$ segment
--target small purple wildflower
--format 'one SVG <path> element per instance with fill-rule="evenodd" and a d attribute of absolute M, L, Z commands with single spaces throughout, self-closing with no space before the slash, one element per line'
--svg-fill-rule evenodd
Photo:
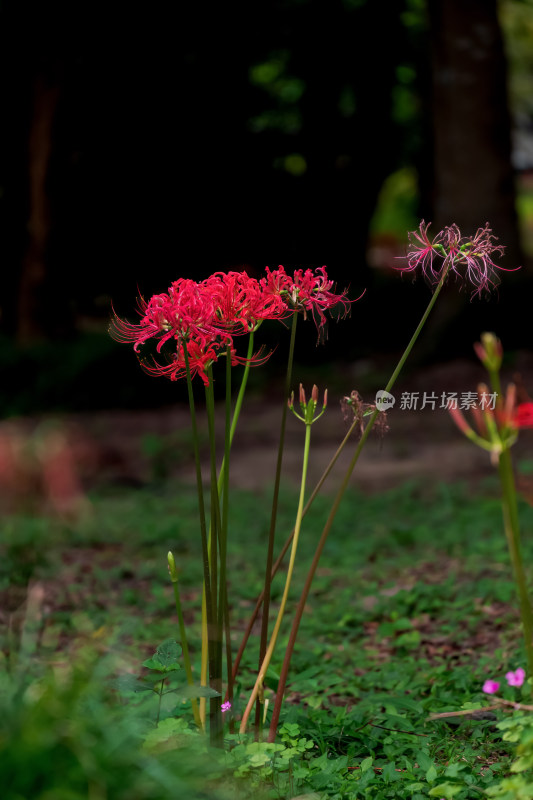
<path fill-rule="evenodd" d="M 500 686 L 499 682 L 488 679 L 483 683 L 482 691 L 487 694 L 495 694 L 499 690 Z"/>
<path fill-rule="evenodd" d="M 525 673 L 524 669 L 519 667 L 514 671 L 507 672 L 505 676 L 509 686 L 521 687 L 523 685 L 525 678 Z"/>
<path fill-rule="evenodd" d="M 407 266 L 400 268 L 404 272 L 415 272 L 419 268 L 430 285 L 437 285 L 451 272 L 461 281 L 468 282 L 474 287 L 473 295 L 480 295 L 485 291 L 490 291 L 498 282 L 495 270 L 516 271 L 498 266 L 492 258 L 496 255 L 503 255 L 505 247 L 496 243 L 498 238 L 493 235 L 488 223 L 482 228 L 478 228 L 475 235 L 470 237 L 463 237 L 456 223 L 446 227 L 431 240 L 428 231 L 431 223 L 421 221 L 418 231 L 409 232 L 409 243 L 406 258 Z"/>
<path fill-rule="evenodd" d="M 231 707 L 231 703 L 230 701 L 226 701 L 221 705 L 221 709 L 223 713 L 227 712 Z"/>

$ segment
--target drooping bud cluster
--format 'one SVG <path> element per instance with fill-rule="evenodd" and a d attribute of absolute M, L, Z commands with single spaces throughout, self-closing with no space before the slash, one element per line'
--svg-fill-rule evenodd
<path fill-rule="evenodd" d="M 356 423 L 361 435 L 364 429 L 364 418 L 369 416 L 376 411 L 376 404 L 365 403 L 360 395 L 356 390 L 352 390 L 349 396 L 344 396 L 341 400 L 341 409 L 345 421 L 351 424 Z M 389 427 L 387 420 L 387 412 L 380 409 L 375 422 L 375 428 L 382 435 L 388 433 Z"/>

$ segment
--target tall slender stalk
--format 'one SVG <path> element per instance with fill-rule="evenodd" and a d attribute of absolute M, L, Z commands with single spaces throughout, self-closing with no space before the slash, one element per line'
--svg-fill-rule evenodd
<path fill-rule="evenodd" d="M 242 406 L 250 369 L 254 343 L 254 330 L 249 335 L 247 355 L 243 374 L 233 413 L 229 435 L 229 446 L 231 447 Z M 206 604 L 205 593 L 202 593 L 202 634 L 201 657 L 201 684 L 206 686 L 208 673 L 208 639 L 206 615 Z M 218 494 L 220 498 L 226 472 L 226 454 L 220 469 L 217 485 Z M 206 698 L 201 697 L 200 702 L 200 713 L 202 721 L 205 725 Z M 226 633 L 227 662 L 229 666 L 231 659 L 231 653 L 228 635 Z M 234 682 L 234 671 L 232 666 L 227 673 L 232 687 Z M 229 624 L 229 616 L 226 612 L 225 626 L 227 631 Z"/>
<path fill-rule="evenodd" d="M 254 703 L 258 697 L 263 685 L 264 679 L 273 654 L 287 602 L 294 566 L 303 515 L 305 489 L 309 456 L 311 429 L 311 424 L 306 424 L 303 462 L 300 493 L 291 551 L 284 589 L 276 621 L 269 644 L 259 670 L 257 678 L 241 721 L 240 733 L 245 733 L 248 719 Z"/>
<path fill-rule="evenodd" d="M 297 607 L 282 666 L 276 694 L 276 699 L 269 734 L 269 741 L 274 742 L 278 723 L 291 659 L 300 623 L 318 564 L 325 544 L 337 512 L 360 454 L 380 411 L 376 408 L 370 417 L 361 437 L 336 496 L 331 509 L 316 550 Z M 444 284 L 447 273 L 445 271 L 412 337 L 385 388 L 386 393 L 391 390 L 420 334 Z"/>
<path fill-rule="evenodd" d="M 226 572 L 229 495 L 229 477 L 231 421 L 231 350 L 228 345 L 226 352 L 226 384 L 225 417 L 224 455 L 223 466 L 220 471 L 219 484 L 222 480 L 222 488 L 218 487 L 219 498 L 222 494 L 222 515 L 220 533 L 220 571 L 218 617 L 218 630 L 222 633 L 225 628 L 226 653 L 228 684 L 230 697 L 233 693 L 233 687 L 231 661 L 231 646 Z"/>
<path fill-rule="evenodd" d="M 218 612 L 218 598 L 217 594 L 219 578 L 218 571 L 218 551 L 221 532 L 221 521 L 219 497 L 217 482 L 214 406 L 214 394 L 212 370 L 210 366 L 207 371 L 209 381 L 205 389 L 209 439 L 210 443 L 211 497 L 210 511 L 211 515 L 210 549 L 211 591 L 211 607 L 212 623 L 209 628 L 209 641 L 208 645 L 210 668 L 210 682 L 212 687 L 221 694 L 222 686 L 222 632 Z M 221 747 L 223 742 L 222 727 L 222 718 L 219 697 L 211 697 L 210 702 L 210 740 L 212 745 Z"/>
<path fill-rule="evenodd" d="M 188 684 L 193 686 L 194 682 L 193 677 L 185 625 L 182 609 L 178 583 L 178 574 L 175 565 L 175 561 L 173 553 L 170 550 L 167 556 L 170 576 L 173 587 L 176 609 L 178 620 L 184 665 Z M 200 715 L 197 698 L 193 697 L 191 703 L 194 719 L 196 724 L 201 731 L 203 727 Z"/>
<path fill-rule="evenodd" d="M 522 558 L 517 497 L 511 453 L 508 444 L 504 446 L 498 458 L 498 467 L 502 492 L 502 506 L 505 532 L 518 596 L 522 626 L 529 676 L 533 676 L 533 615 Z M 488 367 L 490 382 L 500 404 L 503 397 L 499 370 Z"/>
<path fill-rule="evenodd" d="M 511 455 L 510 450 L 506 446 L 500 454 L 498 463 L 500 479 L 502 488 L 504 527 L 518 595 L 523 632 L 529 676 L 533 676 L 533 617 L 521 552 L 520 531 L 516 491 Z"/>
<path fill-rule="evenodd" d="M 205 507 L 199 447 L 198 429 L 192 382 L 190 371 L 187 347 L 185 343 L 183 349 L 186 368 L 187 387 L 191 419 L 192 436 L 195 462 L 196 480 L 199 510 L 203 571 L 202 614 L 202 660 L 200 681 L 202 685 L 207 685 L 208 675 L 214 668 L 212 647 L 209 646 L 209 632 L 213 626 L 211 583 L 209 548 L 205 511 Z M 205 698 L 200 698 L 200 719 L 202 727 L 205 727 Z"/>
<path fill-rule="evenodd" d="M 355 418 L 344 438 L 331 459 L 314 488 L 302 512 L 302 520 L 306 516 L 323 485 L 355 429 L 359 426 L 360 422 Z M 240 646 L 233 663 L 233 681 L 235 681 L 243 654 L 254 624 L 262 604 L 264 595 L 264 588 L 259 595 L 256 604 L 248 621 Z M 295 529 L 293 529 L 286 540 L 277 558 L 272 567 L 271 576 L 271 581 L 273 580 L 290 546 L 294 535 Z"/>
<path fill-rule="evenodd" d="M 259 670 L 264 659 L 267 647 L 270 604 L 272 567 L 280 485 L 287 413 L 287 401 L 291 388 L 295 341 L 298 317 L 298 312 L 294 309 L 292 320 L 288 359 L 285 386 L 284 397 L 280 427 L 280 433 L 273 494 L 271 516 L 267 548 L 263 597 L 263 607 L 261 623 L 259 660 Z M 255 733 L 258 738 L 261 724 L 261 705 L 258 701 L 256 709 L 255 722 Z"/>
<path fill-rule="evenodd" d="M 204 588 L 206 595 L 209 599 L 209 604 L 211 604 L 211 594 L 209 560 L 206 519 L 200 456 L 199 447 L 198 429 L 190 368 L 186 343 L 185 342 L 183 348 L 186 371 L 188 397 L 190 410 L 192 435 L 195 463 L 197 489 L 200 524 L 204 579 Z"/>

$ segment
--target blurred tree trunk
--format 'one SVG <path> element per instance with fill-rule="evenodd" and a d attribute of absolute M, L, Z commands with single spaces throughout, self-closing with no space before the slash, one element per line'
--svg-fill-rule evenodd
<path fill-rule="evenodd" d="M 50 327 L 46 319 L 49 309 L 43 299 L 47 281 L 46 255 L 50 226 L 50 210 L 46 184 L 52 147 L 52 129 L 59 94 L 57 86 L 48 86 L 43 76 L 38 76 L 35 81 L 33 111 L 28 144 L 28 180 L 29 214 L 27 229 L 28 237 L 26 251 L 21 266 L 18 300 L 17 340 L 23 344 L 39 338 L 47 333 Z"/>
<path fill-rule="evenodd" d="M 507 67 L 497 9 L 497 0 L 428 0 L 431 58 L 431 127 L 432 151 L 431 214 L 424 212 L 434 233 L 455 222 L 464 235 L 472 235 L 487 222 L 506 249 L 498 263 L 511 269 L 520 266 L 522 257 L 515 203 L 514 175 L 511 160 L 511 127 L 507 90 Z M 435 341 L 447 341 L 447 352 L 464 352 L 465 342 L 477 339 L 481 330 L 497 327 L 494 321 L 496 296 L 491 303 L 470 303 L 472 293 L 467 285 L 461 293 L 451 285 L 443 294 L 430 320 L 426 338 L 426 351 L 431 352 Z M 513 291 L 514 274 L 505 275 L 506 292 Z"/>
<path fill-rule="evenodd" d="M 455 221 L 465 234 L 473 233 L 487 221 L 506 248 L 506 264 L 512 267 L 520 264 L 521 256 L 515 206 L 514 176 L 511 161 L 511 139 L 506 80 L 507 70 L 496 0 L 428 0 L 432 54 L 433 131 L 434 153 L 433 219 L 435 231 Z"/>
<path fill-rule="evenodd" d="M 61 2 L 39 3 L 34 0 L 7 0 L 0 8 L 0 92 L 5 122 L 0 131 L 0 178 L 2 186 L 0 209 L 0 259 L 5 268 L 6 276 L 0 298 L 1 331 L 24 345 L 36 340 L 70 336 L 74 329 L 72 290 L 77 281 L 72 279 L 72 260 L 63 265 L 58 254 L 57 238 L 64 238 L 64 228 L 59 231 L 58 199 L 65 195 L 61 167 L 68 159 L 65 136 L 65 86 L 75 59 L 69 56 L 69 48 L 80 52 L 80 41 L 64 34 L 64 6 Z M 68 207 L 74 204 L 69 194 L 63 205 Z"/>

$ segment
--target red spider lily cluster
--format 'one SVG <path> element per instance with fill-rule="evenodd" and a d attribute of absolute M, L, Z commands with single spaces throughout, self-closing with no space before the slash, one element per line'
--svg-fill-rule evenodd
<path fill-rule="evenodd" d="M 431 240 L 428 233 L 430 224 L 422 221 L 417 231 L 409 233 L 409 244 L 406 258 L 407 266 L 399 269 L 406 272 L 414 272 L 420 269 L 431 286 L 439 284 L 448 274 L 452 273 L 463 282 L 471 284 L 474 288 L 473 295 L 479 295 L 497 285 L 498 281 L 496 270 L 511 271 L 495 264 L 493 257 L 504 253 L 504 246 L 496 244 L 497 240 L 488 224 L 478 229 L 475 235 L 470 237 L 463 237 L 456 223 L 446 227 Z"/>
<path fill-rule="evenodd" d="M 266 269 L 266 276 L 258 280 L 248 276 L 246 272 L 215 273 L 202 282 L 181 278 L 171 284 L 167 292 L 155 295 L 147 302 L 141 297 L 137 305 L 141 320 L 136 324 L 123 320 L 115 314 L 110 333 L 118 342 L 133 343 L 136 353 L 145 342 L 152 339 L 157 341 L 156 351 L 160 354 L 165 343 L 172 342 L 175 347 L 170 359 L 163 363 L 141 361 L 143 368 L 152 375 L 161 375 L 177 380 L 187 375 L 199 375 L 205 384 L 209 383 L 207 370 L 222 355 L 230 354 L 232 365 L 247 361 L 235 353 L 234 337 L 255 331 L 264 320 L 284 320 L 294 313 L 311 314 L 317 326 L 319 338 L 323 338 L 326 326 L 325 312 L 337 306 L 342 317 L 349 313 L 350 303 L 345 292 L 336 294 L 325 268 L 296 270 L 291 277 L 282 266 L 275 270 Z M 247 362 L 252 364 L 262 364 L 267 359 L 258 352 Z"/>
<path fill-rule="evenodd" d="M 455 407 L 449 407 L 449 412 L 457 427 L 469 438 L 479 446 L 497 456 L 503 449 L 512 446 L 516 440 L 519 429 L 533 427 L 533 402 L 529 401 L 516 405 L 516 388 L 514 384 L 510 384 L 503 400 L 499 399 L 494 410 L 490 407 L 488 386 L 481 383 L 478 387 L 478 402 L 470 408 L 471 415 L 476 430 L 468 423 L 461 410 Z"/>

